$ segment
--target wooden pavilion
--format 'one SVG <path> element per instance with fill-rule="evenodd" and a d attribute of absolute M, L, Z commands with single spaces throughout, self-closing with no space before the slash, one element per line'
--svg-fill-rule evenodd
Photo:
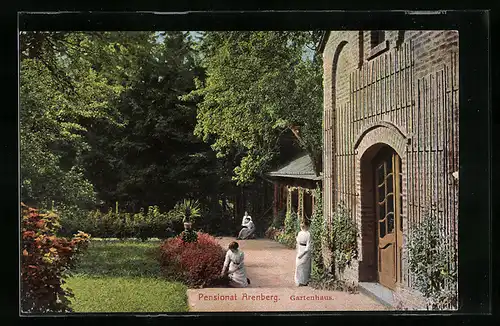
<path fill-rule="evenodd" d="M 274 201 L 273 214 L 276 218 L 280 211 L 286 208 L 286 212 L 295 212 L 300 219 L 305 218 L 310 219 L 314 211 L 314 194 L 313 190 L 321 186 L 322 175 L 317 175 L 315 171 L 312 159 L 308 154 L 302 154 L 277 170 L 267 173 L 267 175 L 274 182 Z"/>

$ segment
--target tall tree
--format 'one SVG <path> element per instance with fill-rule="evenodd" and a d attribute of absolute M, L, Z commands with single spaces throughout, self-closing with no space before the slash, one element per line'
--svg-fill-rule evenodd
<path fill-rule="evenodd" d="M 85 176 L 85 170 L 81 163 L 82 154 L 90 149 L 85 136 L 86 130 L 94 123 L 103 120 L 121 126 L 123 122 L 113 103 L 124 90 L 133 82 L 135 71 L 141 69 L 135 60 L 137 53 L 147 50 L 149 33 L 135 33 L 124 39 L 123 33 L 74 33 L 52 32 L 22 32 L 20 36 L 21 53 L 20 76 L 20 125 L 21 147 L 21 199 L 35 205 L 48 206 L 51 200 L 69 205 L 91 205 L 95 200 L 95 193 L 92 185 Z"/>
<path fill-rule="evenodd" d="M 303 149 L 307 150 L 315 162 L 315 166 L 319 174 L 321 151 L 321 143 L 322 99 L 321 58 L 315 56 L 312 48 L 319 42 L 319 34 L 310 32 L 205 32 L 200 47 L 207 76 L 205 81 L 197 80 L 197 89 L 183 98 L 187 100 L 198 99 L 198 117 L 195 134 L 207 141 L 214 140 L 212 147 L 217 153 L 218 157 L 224 157 L 235 152 L 238 164 L 234 169 L 233 179 L 239 184 L 248 184 L 272 165 L 279 153 L 279 137 L 286 130 L 292 130 Z"/>
<path fill-rule="evenodd" d="M 150 205 L 158 205 L 165 209 L 169 209 L 179 200 L 185 197 L 199 197 L 211 192 L 217 192 L 213 187 L 218 184 L 217 165 L 215 155 L 209 146 L 192 134 L 196 123 L 196 103 L 182 101 L 177 97 L 187 94 L 195 88 L 194 77 L 203 78 L 203 72 L 197 65 L 192 43 L 187 32 L 168 32 L 163 35 L 163 42 L 156 44 L 150 54 L 145 54 L 140 60 L 142 68 L 137 80 L 130 89 L 122 94 L 118 108 L 126 123 L 123 128 L 114 127 L 104 121 L 89 130 L 89 138 L 94 150 L 86 156 L 86 163 L 91 173 L 91 179 L 98 189 L 100 198 L 109 203 L 118 200 L 133 209 Z"/>

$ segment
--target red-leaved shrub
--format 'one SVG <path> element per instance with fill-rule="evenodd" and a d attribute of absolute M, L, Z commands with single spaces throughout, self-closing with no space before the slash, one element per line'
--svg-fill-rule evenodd
<path fill-rule="evenodd" d="M 54 214 L 41 214 L 35 209 L 21 203 L 22 220 L 21 231 L 21 303 L 23 312 L 71 312 L 69 297 L 73 296 L 71 290 L 63 288 L 64 280 L 69 274 L 69 269 L 74 265 L 77 254 L 87 248 L 89 241 L 89 235 L 80 232 L 74 236 L 72 240 L 56 237 L 55 233 L 59 227 L 58 216 Z"/>
<path fill-rule="evenodd" d="M 198 232 L 198 238 L 196 242 L 184 242 L 181 237 L 170 238 L 163 242 L 160 249 L 160 262 L 165 275 L 168 278 L 181 281 L 192 287 L 203 287 L 216 284 L 219 280 L 225 256 L 225 251 L 217 242 L 215 238 L 205 233 Z"/>

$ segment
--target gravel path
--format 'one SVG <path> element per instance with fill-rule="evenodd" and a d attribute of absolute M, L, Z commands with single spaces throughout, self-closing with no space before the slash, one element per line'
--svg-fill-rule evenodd
<path fill-rule="evenodd" d="M 294 283 L 295 261 L 295 250 L 286 247 L 276 242 L 266 239 L 258 239 L 254 240 L 241 240 L 237 241 L 245 254 L 245 265 L 252 284 L 246 289 L 223 288 L 188 289 L 188 298 L 190 310 L 194 312 L 247 311 L 344 311 L 385 310 L 385 307 L 363 294 L 350 294 L 345 292 L 335 291 L 318 290 L 308 287 L 296 287 Z M 234 238 L 225 237 L 217 239 L 225 249 Z"/>

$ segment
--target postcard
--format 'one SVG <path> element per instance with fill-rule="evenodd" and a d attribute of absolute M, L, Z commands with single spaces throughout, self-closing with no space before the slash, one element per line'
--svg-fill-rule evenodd
<path fill-rule="evenodd" d="M 459 138 L 459 32 L 455 30 L 263 30 L 45 31 L 21 30 L 19 34 L 21 209 L 21 313 L 143 313 L 371 311 L 457 310 L 458 306 L 458 196 L 460 169 Z"/>

